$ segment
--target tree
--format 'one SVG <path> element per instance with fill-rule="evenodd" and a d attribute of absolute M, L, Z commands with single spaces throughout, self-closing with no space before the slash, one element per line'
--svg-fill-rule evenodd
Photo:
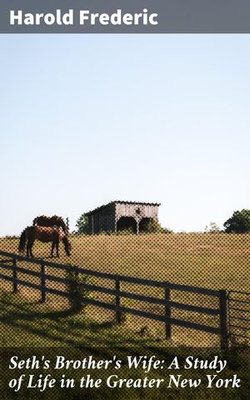
<path fill-rule="evenodd" d="M 77 231 L 77 233 L 81 234 L 88 233 L 89 233 L 89 226 L 88 217 L 83 213 L 78 219 L 76 223 Z"/>
<path fill-rule="evenodd" d="M 209 225 L 205 227 L 205 232 L 208 233 L 216 233 L 220 232 L 220 228 L 219 227 L 215 222 L 210 222 L 210 224 Z"/>
<path fill-rule="evenodd" d="M 228 233 L 243 233 L 250 232 L 250 210 L 244 209 L 243 210 L 234 212 L 231 218 L 228 219 L 224 224 L 225 232 Z"/>

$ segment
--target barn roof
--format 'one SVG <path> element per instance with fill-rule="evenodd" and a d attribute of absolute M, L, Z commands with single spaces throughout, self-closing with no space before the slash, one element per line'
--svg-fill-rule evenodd
<path fill-rule="evenodd" d="M 129 204 L 140 205 L 155 206 L 159 206 L 162 204 L 160 203 L 141 202 L 131 201 L 126 201 L 114 200 L 116 201 L 112 201 L 106 204 L 96 208 L 95 209 L 90 211 L 84 214 L 86 215 L 90 215 L 94 213 L 98 212 L 105 208 L 114 204 Z"/>

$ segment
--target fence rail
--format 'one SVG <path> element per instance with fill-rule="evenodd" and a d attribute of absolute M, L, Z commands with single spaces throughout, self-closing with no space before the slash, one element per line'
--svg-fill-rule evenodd
<path fill-rule="evenodd" d="M 241 291 L 228 291 L 229 307 L 229 330 L 231 338 L 239 338 L 248 341 L 250 340 L 250 315 L 249 317 L 250 309 L 250 293 Z"/>
<path fill-rule="evenodd" d="M 17 292 L 20 285 L 32 288 L 40 291 L 42 303 L 46 301 L 48 293 L 69 298 L 73 297 L 68 291 L 48 287 L 48 282 L 55 282 L 68 285 L 72 280 L 68 278 L 52 275 L 47 273 L 47 267 L 51 267 L 55 270 L 69 271 L 73 271 L 77 274 L 83 274 L 110 281 L 114 284 L 114 288 L 109 288 L 94 284 L 83 283 L 79 283 L 79 286 L 90 291 L 101 293 L 108 295 L 114 296 L 115 303 L 106 302 L 87 297 L 82 298 L 82 303 L 91 305 L 115 311 L 117 323 L 121 323 L 122 319 L 122 313 L 126 313 L 159 321 L 165 324 L 165 335 L 167 339 L 171 338 L 173 326 L 178 326 L 210 333 L 215 334 L 220 336 L 221 347 L 226 348 L 229 340 L 228 317 L 228 293 L 224 290 L 215 290 L 193 286 L 176 284 L 127 276 L 96 271 L 75 266 L 60 264 L 39 259 L 31 259 L 16 254 L 0 251 L 0 256 L 5 258 L 0 260 L 0 269 L 11 272 L 11 276 L 0 272 L 0 278 L 13 283 L 13 292 Z M 172 295 L 175 291 L 182 293 L 205 295 L 213 299 L 217 299 L 218 304 L 217 308 L 211 308 L 198 305 L 188 304 L 172 300 Z M 198 313 L 198 315 L 219 317 L 217 326 L 189 321 L 185 315 L 181 318 L 172 316 L 175 309 L 181 311 Z M 121 288 L 122 283 L 131 283 L 144 287 L 163 288 L 163 298 L 155 297 L 126 291 Z M 146 311 L 135 308 L 122 305 L 122 298 L 131 299 L 155 305 L 163 306 L 164 312 L 160 314 L 150 311 Z M 30 264 L 39 266 L 40 271 L 36 271 L 17 265 L 17 261 L 23 261 Z M 20 274 L 31 276 L 40 279 L 40 284 L 28 281 L 24 279 L 20 279 Z"/>

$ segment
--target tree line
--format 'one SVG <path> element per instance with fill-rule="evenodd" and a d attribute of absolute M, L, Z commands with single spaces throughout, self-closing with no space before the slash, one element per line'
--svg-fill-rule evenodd
<path fill-rule="evenodd" d="M 250 232 L 250 209 L 243 209 L 240 211 L 234 211 L 232 215 L 223 225 L 224 229 L 223 232 L 228 233 L 245 233 Z M 76 227 L 77 229 L 75 233 L 84 234 L 89 232 L 88 222 L 88 218 L 84 212 L 78 219 L 76 223 Z M 148 228 L 148 232 L 159 232 L 164 231 L 170 232 L 172 231 L 162 228 L 158 223 L 152 222 Z M 205 231 L 210 233 L 221 232 L 220 228 L 219 228 L 215 222 L 211 222 L 209 226 L 205 228 Z"/>

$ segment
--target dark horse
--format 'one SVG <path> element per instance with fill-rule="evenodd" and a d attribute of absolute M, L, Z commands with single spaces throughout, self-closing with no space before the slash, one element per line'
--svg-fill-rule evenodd
<path fill-rule="evenodd" d="M 51 257 L 53 257 L 54 248 L 56 247 L 56 254 L 59 259 L 59 243 L 62 239 L 67 256 L 70 256 L 71 249 L 71 245 L 69 241 L 68 236 L 61 228 L 55 227 L 29 226 L 22 232 L 19 243 L 19 252 L 24 252 L 26 242 L 27 242 L 26 253 L 27 257 L 33 257 L 32 248 L 36 239 L 42 242 L 52 242 Z"/>
<path fill-rule="evenodd" d="M 36 217 L 33 221 L 33 226 L 40 226 L 51 227 L 55 226 L 57 227 L 61 227 L 66 234 L 68 231 L 67 227 L 64 221 L 63 222 L 63 218 L 55 215 L 51 217 L 45 216 L 44 215 L 42 216 Z"/>

